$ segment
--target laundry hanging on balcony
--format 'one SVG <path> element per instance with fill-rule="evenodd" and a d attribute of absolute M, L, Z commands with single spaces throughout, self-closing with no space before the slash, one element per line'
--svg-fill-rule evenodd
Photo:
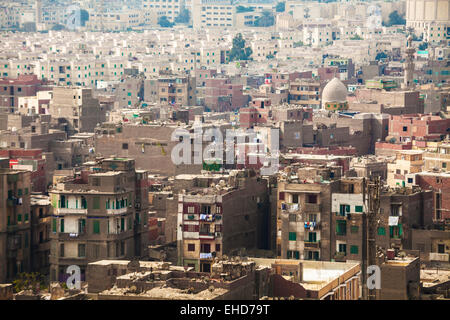
<path fill-rule="evenodd" d="M 310 229 L 311 231 L 314 230 L 315 226 L 316 228 L 316 222 L 304 222 L 304 225 L 305 229 Z"/>

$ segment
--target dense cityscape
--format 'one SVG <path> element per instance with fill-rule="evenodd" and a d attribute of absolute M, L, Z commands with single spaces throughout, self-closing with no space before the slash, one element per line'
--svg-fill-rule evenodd
<path fill-rule="evenodd" d="M 269 303 L 275 300 L 450 300 L 450 0 L 9 0 L 0 2 L 0 300 L 251 300 Z M 202 311 L 185 309 L 179 313 L 193 315 Z"/>

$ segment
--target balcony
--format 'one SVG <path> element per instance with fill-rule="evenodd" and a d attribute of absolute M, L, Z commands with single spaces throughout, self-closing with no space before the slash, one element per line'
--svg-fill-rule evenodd
<path fill-rule="evenodd" d="M 320 212 L 321 208 L 321 206 L 320 204 L 310 203 L 305 203 L 304 207 L 303 208 L 303 212 L 307 212 L 315 213 Z"/>
<path fill-rule="evenodd" d="M 430 261 L 434 261 L 449 262 L 449 254 L 447 253 L 442 253 L 430 252 L 430 253 L 429 257 Z"/>
<path fill-rule="evenodd" d="M 312 230 L 310 231 L 319 230 L 320 228 L 320 222 L 310 221 L 306 221 L 305 220 L 304 225 L 305 230 Z"/>
<path fill-rule="evenodd" d="M 313 242 L 309 242 L 309 240 L 305 240 L 304 244 L 304 248 L 307 249 L 319 249 L 320 247 L 320 243 L 319 241 Z"/>
<path fill-rule="evenodd" d="M 200 253 L 200 259 L 213 259 L 213 257 L 212 253 Z"/>
<path fill-rule="evenodd" d="M 215 215 L 209 214 L 200 214 L 200 219 L 198 220 L 205 222 L 214 222 L 216 217 Z"/>
<path fill-rule="evenodd" d="M 107 214 L 116 215 L 124 214 L 127 213 L 128 209 L 127 207 L 123 207 L 125 208 L 113 209 L 108 209 L 106 210 Z"/>
<path fill-rule="evenodd" d="M 81 214 L 86 215 L 88 210 L 85 208 L 56 208 L 54 209 L 56 214 Z"/>
<path fill-rule="evenodd" d="M 199 239 L 207 240 L 211 240 L 215 239 L 215 233 L 208 232 L 204 232 L 200 231 L 199 234 Z"/>
<path fill-rule="evenodd" d="M 335 261 L 338 262 L 345 262 L 346 260 L 346 252 L 336 252 L 334 256 Z"/>
<path fill-rule="evenodd" d="M 64 241 L 71 240 L 79 240 L 83 239 L 86 234 L 85 232 L 80 232 L 82 233 L 58 233 L 58 240 L 62 241 L 63 239 Z"/>

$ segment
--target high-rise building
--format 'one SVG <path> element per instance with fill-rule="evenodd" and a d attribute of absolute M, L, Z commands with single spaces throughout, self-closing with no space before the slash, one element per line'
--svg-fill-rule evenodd
<path fill-rule="evenodd" d="M 90 262 L 105 259 L 125 259 L 144 256 L 146 251 L 148 238 L 145 228 L 147 224 L 148 192 L 146 171 L 136 170 L 134 160 L 122 158 L 111 158 L 92 163 L 76 177 L 69 177 L 57 183 L 50 192 L 52 206 L 51 249 L 51 270 L 50 275 L 52 280 L 62 281 L 69 276 L 65 273 L 68 266 L 75 265 L 80 266 L 83 280 L 86 265 Z"/>

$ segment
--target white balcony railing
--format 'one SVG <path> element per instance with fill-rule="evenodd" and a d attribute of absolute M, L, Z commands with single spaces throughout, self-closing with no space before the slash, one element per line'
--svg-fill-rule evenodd
<path fill-rule="evenodd" d="M 117 215 L 118 214 L 122 214 L 127 212 L 128 208 L 124 207 L 126 208 L 112 209 L 107 209 L 107 214 Z"/>
<path fill-rule="evenodd" d="M 87 211 L 89 210 L 82 208 L 57 208 L 55 209 L 57 214 L 87 214 Z"/>

